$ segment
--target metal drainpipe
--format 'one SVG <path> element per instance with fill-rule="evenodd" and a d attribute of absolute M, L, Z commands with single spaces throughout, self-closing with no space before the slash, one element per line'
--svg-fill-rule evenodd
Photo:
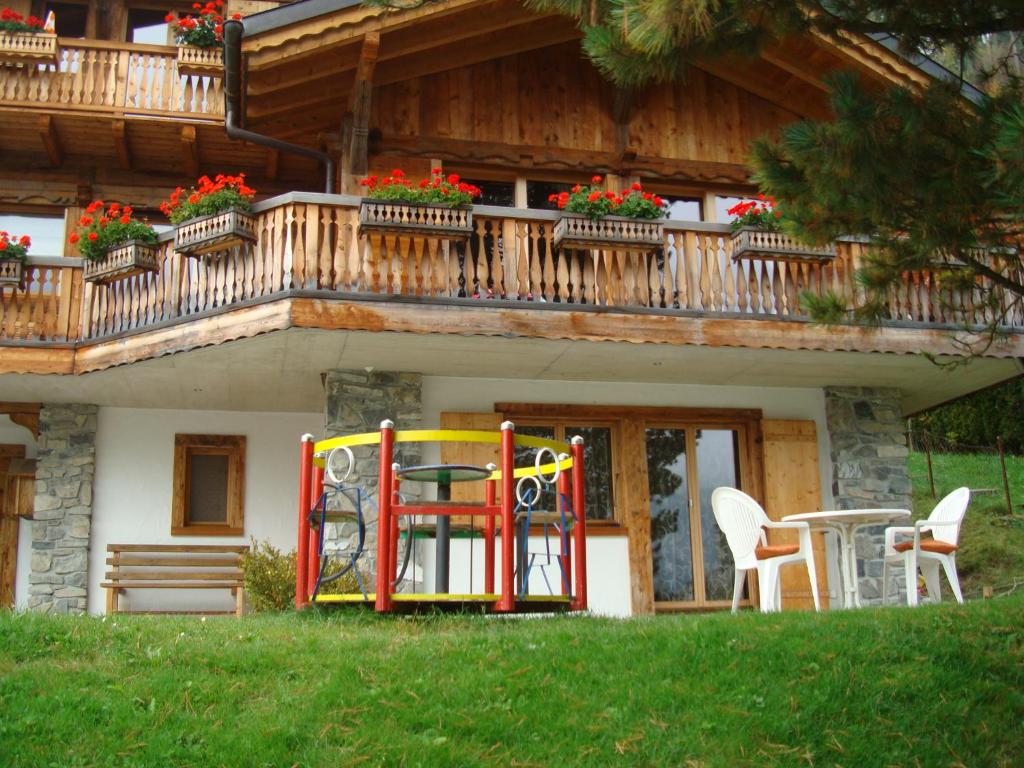
<path fill-rule="evenodd" d="M 335 163 L 329 154 L 324 152 L 253 132 L 240 127 L 241 75 L 241 52 L 240 48 L 244 27 L 240 20 L 229 20 L 223 23 L 224 53 L 224 71 L 223 82 L 225 105 L 225 127 L 228 138 L 247 141 L 279 150 L 315 159 L 324 164 L 326 172 L 325 192 L 329 194 L 334 192 Z"/>

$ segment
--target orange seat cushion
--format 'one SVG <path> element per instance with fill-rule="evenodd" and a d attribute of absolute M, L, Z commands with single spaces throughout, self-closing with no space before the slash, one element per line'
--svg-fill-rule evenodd
<path fill-rule="evenodd" d="M 930 539 L 920 541 L 920 549 L 924 551 L 942 554 L 950 554 L 958 550 L 958 546 L 944 542 Z M 894 550 L 901 553 L 913 549 L 913 541 L 905 541 L 894 545 Z"/>
<path fill-rule="evenodd" d="M 775 545 L 759 546 L 754 549 L 756 559 L 761 560 L 782 556 L 794 554 L 798 552 L 800 548 L 798 544 L 792 545 Z"/>

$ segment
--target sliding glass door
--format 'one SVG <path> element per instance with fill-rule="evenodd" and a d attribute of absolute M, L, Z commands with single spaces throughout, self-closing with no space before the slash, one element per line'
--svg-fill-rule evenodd
<path fill-rule="evenodd" d="M 654 597 L 657 608 L 717 607 L 732 600 L 733 561 L 724 536 L 715 523 L 711 503 L 711 492 L 719 486 L 741 487 L 741 447 L 744 443 L 743 427 L 722 426 L 648 425 L 646 431 L 647 469 L 650 506 Z"/>

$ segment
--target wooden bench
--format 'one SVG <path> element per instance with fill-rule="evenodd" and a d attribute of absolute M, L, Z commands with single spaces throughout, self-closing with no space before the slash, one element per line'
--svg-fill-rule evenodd
<path fill-rule="evenodd" d="M 250 548 L 246 545 L 192 545 L 184 544 L 162 545 L 130 544 L 109 544 L 106 564 L 112 567 L 101 586 L 107 590 L 106 610 L 108 614 L 125 613 L 222 615 L 241 615 L 243 609 L 244 589 L 243 573 L 240 567 L 242 555 Z M 235 599 L 236 607 L 234 611 L 121 611 L 118 597 L 128 589 L 229 589 Z"/>

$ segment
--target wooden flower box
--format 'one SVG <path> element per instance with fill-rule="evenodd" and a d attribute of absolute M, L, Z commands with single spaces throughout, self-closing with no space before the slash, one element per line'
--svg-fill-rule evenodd
<path fill-rule="evenodd" d="M 452 239 L 466 239 L 472 232 L 472 206 L 466 206 L 453 208 L 441 205 L 408 203 L 396 201 L 364 199 L 360 204 L 359 223 L 361 233 L 374 231 L 406 235 L 415 234 Z"/>
<path fill-rule="evenodd" d="M 7 64 L 24 64 L 55 63 L 58 59 L 58 51 L 57 38 L 55 34 L 20 32 L 16 33 L 0 33 L 0 63 Z"/>
<path fill-rule="evenodd" d="M 14 259 L 0 260 L 0 286 L 7 285 L 21 286 L 24 272 L 22 260 Z"/>
<path fill-rule="evenodd" d="M 189 220 L 178 224 L 175 233 L 175 251 L 193 257 L 199 257 L 218 251 L 223 251 L 251 242 L 255 242 L 257 238 L 256 219 L 252 213 L 236 209 L 230 209 L 220 213 Z"/>
<path fill-rule="evenodd" d="M 751 227 L 744 227 L 732 233 L 732 259 L 756 257 L 771 260 L 816 261 L 828 261 L 836 256 L 835 243 L 819 246 L 808 246 L 800 243 L 782 232 L 765 230 Z"/>
<path fill-rule="evenodd" d="M 85 259 L 83 275 L 84 281 L 100 284 L 105 284 L 146 272 L 154 272 L 159 270 L 157 246 L 132 240 L 108 249 L 105 257 L 98 260 Z"/>
<path fill-rule="evenodd" d="M 651 219 L 638 219 L 615 216 L 606 216 L 599 219 L 591 219 L 582 215 L 564 214 L 556 221 L 553 231 L 554 248 L 604 248 L 620 250 L 648 251 L 664 246 L 664 230 L 662 221 Z"/>
<path fill-rule="evenodd" d="M 220 77 L 223 73 L 223 50 L 221 46 L 209 47 L 202 47 L 190 45 L 178 45 L 177 50 L 177 68 L 179 75 L 191 75 Z"/>

